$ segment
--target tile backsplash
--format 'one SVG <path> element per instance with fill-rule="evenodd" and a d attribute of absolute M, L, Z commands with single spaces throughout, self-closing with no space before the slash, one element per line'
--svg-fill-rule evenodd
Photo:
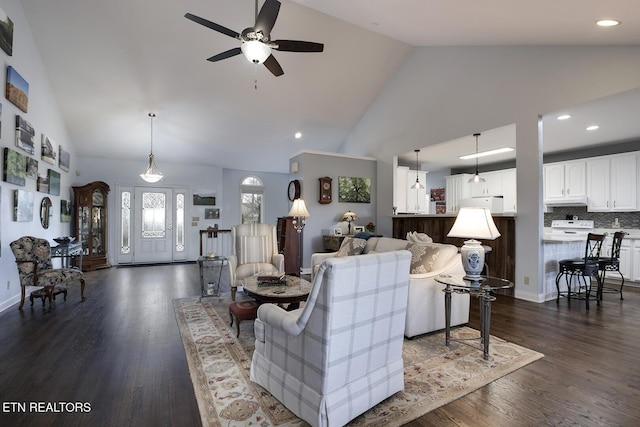
<path fill-rule="evenodd" d="M 586 206 L 579 206 L 577 207 L 554 207 L 552 212 L 544 214 L 544 227 L 551 227 L 551 220 L 562 219 L 566 219 L 566 215 L 576 215 L 579 219 L 594 220 L 594 228 L 613 228 L 613 222 L 617 217 L 621 229 L 640 229 L 640 212 L 587 212 Z"/>

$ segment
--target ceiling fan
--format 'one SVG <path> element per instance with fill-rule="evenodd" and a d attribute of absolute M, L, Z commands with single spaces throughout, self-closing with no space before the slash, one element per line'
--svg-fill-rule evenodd
<path fill-rule="evenodd" d="M 281 3 L 277 0 L 266 0 L 258 13 L 258 1 L 256 0 L 256 16 L 254 26 L 247 28 L 240 33 L 190 13 L 184 14 L 186 18 L 223 34 L 241 41 L 241 46 L 226 51 L 215 55 L 206 60 L 214 62 L 242 54 L 251 62 L 255 64 L 263 64 L 275 77 L 285 74 L 281 66 L 271 53 L 272 49 L 280 51 L 297 52 L 323 52 L 324 44 L 319 43 L 295 40 L 270 40 L 270 33 L 277 19 Z"/>

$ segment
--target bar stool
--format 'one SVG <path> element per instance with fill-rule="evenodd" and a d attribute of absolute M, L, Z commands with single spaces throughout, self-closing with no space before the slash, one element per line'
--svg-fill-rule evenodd
<path fill-rule="evenodd" d="M 627 233 L 623 231 L 619 231 L 614 233 L 610 257 L 600 257 L 599 262 L 600 280 L 602 284 L 600 295 L 600 299 L 602 299 L 602 293 L 620 293 L 620 299 L 623 300 L 622 290 L 624 285 L 624 277 L 620 271 L 619 267 L 620 265 L 620 249 L 622 240 Z M 619 289 L 604 286 L 605 280 L 605 276 L 607 272 L 617 272 L 621 278 L 621 283 Z"/>
<path fill-rule="evenodd" d="M 592 277 L 596 279 L 597 283 L 596 301 L 599 305 L 602 286 L 599 271 L 599 261 L 602 244 L 607 234 L 599 234 L 589 233 L 587 238 L 584 257 L 576 259 L 567 259 L 559 261 L 559 271 L 556 277 L 557 297 L 557 303 L 561 295 L 559 284 L 562 276 L 564 276 L 567 287 L 566 295 L 569 300 L 573 296 L 586 301 L 586 309 L 589 309 L 589 301 L 591 298 L 591 281 Z M 574 293 L 572 290 L 572 285 L 574 276 L 578 279 L 578 292 Z M 584 299 L 581 294 L 582 289 L 586 290 Z"/>

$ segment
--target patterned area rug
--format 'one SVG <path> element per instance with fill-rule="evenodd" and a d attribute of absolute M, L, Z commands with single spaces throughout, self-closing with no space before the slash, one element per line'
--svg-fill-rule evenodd
<path fill-rule="evenodd" d="M 202 420 L 203 426 L 307 426 L 305 422 L 296 417 L 261 387 L 249 380 L 250 363 L 254 345 L 253 322 L 242 321 L 240 339 L 236 338 L 235 323 L 232 329 L 229 324 L 228 306 L 230 299 L 206 298 L 201 302 L 198 297 L 174 300 L 174 307 Z M 444 332 L 423 336 L 413 340 L 405 340 L 403 351 L 405 363 L 405 388 L 352 421 L 349 426 L 399 426 L 478 389 L 499 378 L 543 357 L 542 354 L 491 336 L 490 360 L 484 361 L 481 350 L 454 341 L 449 348 L 444 345 Z M 452 338 L 469 338 L 478 336 L 478 331 L 467 327 L 452 329 Z"/>

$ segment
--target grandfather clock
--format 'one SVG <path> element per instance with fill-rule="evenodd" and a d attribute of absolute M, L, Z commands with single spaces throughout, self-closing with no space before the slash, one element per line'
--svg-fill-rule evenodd
<path fill-rule="evenodd" d="M 110 267 L 107 254 L 108 245 L 107 238 L 107 209 L 109 185 L 101 181 L 97 181 L 78 187 L 73 187 L 74 199 L 74 223 L 73 232 L 77 240 L 81 242 L 83 247 L 82 266 L 83 271 L 87 271 Z"/>

